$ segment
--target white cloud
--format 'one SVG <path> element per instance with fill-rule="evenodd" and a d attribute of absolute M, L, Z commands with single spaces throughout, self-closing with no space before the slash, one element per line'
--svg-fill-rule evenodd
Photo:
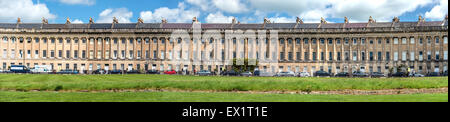
<path fill-rule="evenodd" d="M 18 17 L 20 17 L 23 22 L 40 22 L 43 16 L 44 17 L 48 19 L 53 19 L 57 17 L 55 15 L 50 13 L 49 9 L 47 8 L 46 4 L 34 4 L 32 0 L 0 0 L 0 21 L 5 22 L 15 22 Z"/>
<path fill-rule="evenodd" d="M 71 21 L 71 23 L 78 24 L 83 24 L 84 22 L 78 19 L 74 19 L 76 20 Z"/>
<path fill-rule="evenodd" d="M 58 0 L 61 2 L 66 4 L 75 5 L 77 4 L 82 5 L 94 5 L 96 1 L 94 0 Z"/>
<path fill-rule="evenodd" d="M 369 16 L 372 16 L 376 19 L 383 21 L 389 21 L 395 16 L 400 16 L 408 12 L 412 12 L 421 7 L 431 4 L 433 0 L 307 0 L 309 1 L 303 0 L 248 0 L 251 7 L 253 9 L 268 13 L 274 13 L 278 14 L 282 13 L 286 13 L 290 16 L 299 16 L 305 20 L 305 22 L 320 22 L 320 17 L 329 18 L 342 18 L 346 16 L 353 20 L 350 21 L 357 21 L 359 22 L 368 20 Z"/>
<path fill-rule="evenodd" d="M 186 0 L 186 2 L 196 6 L 200 7 L 201 10 L 206 11 L 211 9 L 211 2 L 210 4 L 208 0 Z"/>
<path fill-rule="evenodd" d="M 178 4 L 178 8 L 175 8 L 171 9 L 167 7 L 163 7 L 156 9 L 152 12 L 153 11 L 143 11 L 140 13 L 140 17 L 145 21 L 143 22 L 161 22 L 161 19 L 164 18 L 168 20 L 168 22 L 182 23 L 183 22 L 191 22 L 193 17 L 199 17 L 200 13 L 199 11 L 194 10 L 190 10 L 186 9 L 184 3 L 183 4 L 182 2 Z"/>
<path fill-rule="evenodd" d="M 342 18 L 347 15 L 353 21 L 360 21 L 367 22 L 370 15 L 371 17 L 380 21 L 390 21 L 393 17 L 402 15 L 407 12 L 413 12 L 418 8 L 432 3 L 432 1 L 430 0 L 373 0 L 341 0 L 337 1 L 331 1 L 332 7 L 327 10 L 331 17 L 338 18 Z"/>
<path fill-rule="evenodd" d="M 211 13 L 207 16 L 205 20 L 206 20 L 207 23 L 231 23 L 233 18 L 233 16 L 224 16 L 221 12 L 217 12 L 215 13 Z"/>
<path fill-rule="evenodd" d="M 113 17 L 116 17 L 120 23 L 131 23 L 130 19 L 131 19 L 133 15 L 134 14 L 127 9 L 125 8 L 118 8 L 114 9 L 106 9 L 99 14 L 100 19 L 95 22 L 102 23 L 112 23 L 113 19 Z"/>
<path fill-rule="evenodd" d="M 444 15 L 448 14 L 448 0 L 437 0 L 435 1 L 439 3 L 435 6 L 429 11 L 425 13 L 425 17 L 428 19 L 437 20 L 441 20 L 446 16 Z"/>
<path fill-rule="evenodd" d="M 247 10 L 247 6 L 244 4 L 239 0 L 213 0 L 212 3 L 219 9 L 226 12 L 233 13 L 239 13 L 246 12 Z"/>
<path fill-rule="evenodd" d="M 296 22 L 296 18 L 294 17 L 289 17 L 291 18 L 285 17 L 279 17 L 278 16 L 274 17 L 268 18 L 271 22 L 276 23 L 292 23 Z"/>

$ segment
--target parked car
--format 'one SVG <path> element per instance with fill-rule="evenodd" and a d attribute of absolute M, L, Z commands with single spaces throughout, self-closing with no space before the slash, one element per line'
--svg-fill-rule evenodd
<path fill-rule="evenodd" d="M 392 73 L 392 77 L 406 77 L 407 76 L 405 72 L 397 72 L 393 74 Z"/>
<path fill-rule="evenodd" d="M 238 76 L 239 74 L 240 73 L 233 71 L 235 70 L 229 70 L 231 71 L 226 71 L 221 73 L 221 75 L 228 76 Z"/>
<path fill-rule="evenodd" d="M 156 70 L 149 70 L 145 73 L 150 74 L 160 74 L 160 72 Z"/>
<path fill-rule="evenodd" d="M 318 71 L 314 73 L 314 76 L 324 77 L 329 76 L 331 76 L 330 73 L 323 71 Z"/>
<path fill-rule="evenodd" d="M 202 70 L 196 73 L 201 76 L 208 76 L 213 74 L 209 71 L 207 70 L 206 70 Z"/>
<path fill-rule="evenodd" d="M 413 73 L 415 74 L 411 74 L 410 77 L 425 77 L 425 75 L 418 73 Z"/>
<path fill-rule="evenodd" d="M 61 70 L 58 72 L 56 73 L 59 74 L 76 74 L 80 73 L 76 70 L 68 69 L 64 69 L 66 70 Z"/>
<path fill-rule="evenodd" d="M 114 70 L 110 71 L 110 74 L 123 74 L 123 71 L 121 70 Z"/>
<path fill-rule="evenodd" d="M 440 76 L 438 72 L 432 72 L 427 75 L 427 76 L 431 77 L 435 77 Z"/>
<path fill-rule="evenodd" d="M 248 72 L 243 72 L 239 74 L 242 76 L 248 76 L 246 77 L 251 76 L 253 75 L 252 72 L 246 71 Z"/>
<path fill-rule="evenodd" d="M 177 74 L 177 72 L 173 70 L 169 71 L 165 71 L 164 74 L 169 74 L 170 75 Z"/>
<path fill-rule="evenodd" d="M 125 73 L 129 74 L 140 74 L 140 71 L 136 70 L 130 70 Z"/>
<path fill-rule="evenodd" d="M 384 74 L 380 72 L 373 72 L 373 74 L 372 72 L 370 76 L 374 78 L 385 77 L 386 77 L 385 74 Z"/>
<path fill-rule="evenodd" d="M 368 77 L 369 75 L 368 74 L 363 72 L 357 72 L 359 71 L 353 73 L 353 77 Z"/>
<path fill-rule="evenodd" d="M 35 67 L 30 69 L 31 73 L 36 74 L 47 74 L 52 73 L 51 66 L 49 65 L 35 65 Z"/>
<path fill-rule="evenodd" d="M 310 77 L 310 74 L 307 72 L 300 72 L 299 74 L 298 72 L 298 77 Z"/>
<path fill-rule="evenodd" d="M 295 77 L 295 73 L 291 71 L 287 71 L 289 72 L 281 72 L 277 73 L 277 75 L 275 76 L 282 77 Z"/>
<path fill-rule="evenodd" d="M 22 65 L 13 65 L 10 67 L 10 71 L 14 73 L 30 73 L 30 69 L 26 66 Z"/>
<path fill-rule="evenodd" d="M 443 74 L 443 76 L 448 76 L 448 71 L 445 71 Z"/>
<path fill-rule="evenodd" d="M 106 73 L 105 70 L 99 69 L 97 70 L 95 70 L 91 73 L 94 74 L 105 74 Z"/>
<path fill-rule="evenodd" d="M 261 71 L 255 71 L 254 74 L 254 76 L 267 77 L 272 77 L 275 75 L 273 73 Z"/>
<path fill-rule="evenodd" d="M 347 72 L 341 72 L 339 73 L 338 73 L 334 76 L 337 77 L 348 77 L 351 75 Z"/>

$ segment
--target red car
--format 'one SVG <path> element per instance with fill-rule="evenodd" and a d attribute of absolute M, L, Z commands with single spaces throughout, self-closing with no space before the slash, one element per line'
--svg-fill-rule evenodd
<path fill-rule="evenodd" d="M 165 71 L 164 74 L 176 74 L 177 72 L 173 70 L 171 71 Z"/>

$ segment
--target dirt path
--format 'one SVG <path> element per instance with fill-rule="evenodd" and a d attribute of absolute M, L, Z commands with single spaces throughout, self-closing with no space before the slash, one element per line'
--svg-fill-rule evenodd
<path fill-rule="evenodd" d="M 386 95 L 407 94 L 421 94 L 442 93 L 448 93 L 448 87 L 444 87 L 446 88 L 441 88 L 419 89 L 397 89 L 375 90 L 345 90 L 323 91 L 313 91 L 309 92 L 303 91 L 224 91 L 202 90 L 190 90 L 168 89 L 139 89 L 117 90 L 100 90 L 96 91 L 80 90 L 76 91 L 72 90 L 62 91 L 57 91 L 60 92 L 90 92 L 94 93 L 111 92 L 186 92 L 207 93 L 240 93 L 261 94 L 319 94 L 317 95 L 323 94 L 356 95 Z M 33 92 L 39 92 L 41 91 L 35 90 L 30 91 Z"/>

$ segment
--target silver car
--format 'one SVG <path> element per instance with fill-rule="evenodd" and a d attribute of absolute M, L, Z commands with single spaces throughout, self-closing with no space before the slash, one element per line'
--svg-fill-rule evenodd
<path fill-rule="evenodd" d="M 310 77 L 310 74 L 307 72 L 300 72 L 299 74 L 298 72 L 298 77 Z"/>
<path fill-rule="evenodd" d="M 294 77 L 295 75 L 295 73 L 291 71 L 289 72 L 281 72 L 277 73 L 277 76 L 280 77 Z"/>
<path fill-rule="evenodd" d="M 244 76 L 248 76 L 246 77 L 251 76 L 254 75 L 250 72 L 244 72 L 239 75 Z"/>

